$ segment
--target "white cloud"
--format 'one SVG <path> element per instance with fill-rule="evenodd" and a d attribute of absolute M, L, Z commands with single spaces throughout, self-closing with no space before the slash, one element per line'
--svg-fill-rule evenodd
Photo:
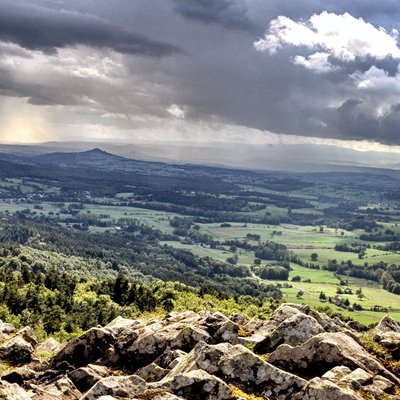
<path fill-rule="evenodd" d="M 383 59 L 387 57 L 400 58 L 400 49 L 397 45 L 398 32 L 394 30 L 390 34 L 382 27 L 376 27 L 360 18 L 356 18 L 347 13 L 341 15 L 325 12 L 315 14 L 307 21 L 296 21 L 284 16 L 280 16 L 270 22 L 269 28 L 264 37 L 253 43 L 257 51 L 268 51 L 271 55 L 281 48 L 290 46 L 297 47 L 304 47 L 318 51 L 307 58 L 298 56 L 294 59 L 297 63 L 321 72 L 321 61 L 324 61 L 322 54 L 328 55 L 337 60 L 344 62 L 353 61 L 358 58 L 372 57 L 376 59 Z M 324 69 L 327 70 L 327 55 Z"/>
<path fill-rule="evenodd" d="M 330 63 L 328 59 L 330 55 L 326 53 L 317 52 L 307 57 L 304 57 L 299 55 L 294 57 L 294 63 L 300 65 L 304 66 L 305 68 L 310 69 L 318 73 L 324 73 L 332 71 L 339 68 Z"/>
<path fill-rule="evenodd" d="M 167 110 L 172 116 L 178 119 L 185 119 L 185 110 L 181 107 L 176 104 L 172 104 Z"/>
<path fill-rule="evenodd" d="M 357 72 L 352 75 L 352 77 L 356 83 L 358 89 L 371 92 L 382 92 L 388 95 L 400 94 L 400 72 L 398 71 L 395 75 L 391 76 L 385 71 L 374 66 L 372 66 L 369 70 L 363 73 Z"/>

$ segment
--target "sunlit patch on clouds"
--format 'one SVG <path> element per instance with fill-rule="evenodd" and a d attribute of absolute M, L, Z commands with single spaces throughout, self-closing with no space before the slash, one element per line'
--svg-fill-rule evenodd
<path fill-rule="evenodd" d="M 22 98 L 3 98 L 0 96 L 1 105 L 0 110 L 0 139 L 2 142 L 17 143 L 32 143 L 45 141 L 54 139 L 54 135 L 51 131 L 49 124 L 49 117 L 46 111 L 43 107 L 39 107 L 26 103 Z"/>
<path fill-rule="evenodd" d="M 184 119 L 185 117 L 185 113 L 184 109 L 176 104 L 172 104 L 167 110 L 173 117 L 180 119 Z"/>
<path fill-rule="evenodd" d="M 385 71 L 374 66 L 372 66 L 369 70 L 363 73 L 357 72 L 352 75 L 352 76 L 356 83 L 358 88 L 362 90 L 374 92 L 380 92 L 384 91 L 386 94 L 388 90 L 394 95 L 398 95 L 400 92 L 400 73 L 399 69 L 395 75 L 391 76 Z"/>
<path fill-rule="evenodd" d="M 338 67 L 331 64 L 329 61 L 330 54 L 326 53 L 317 52 L 307 57 L 305 57 L 298 55 L 294 57 L 294 63 L 303 66 L 308 69 L 313 70 L 319 73 L 323 73 L 330 72 L 338 68 Z"/>
<path fill-rule="evenodd" d="M 376 27 L 370 23 L 346 13 L 339 15 L 333 13 L 324 12 L 310 16 L 309 21 L 295 21 L 285 16 L 280 16 L 270 22 L 269 28 L 264 37 L 254 42 L 254 47 L 259 51 L 266 51 L 273 55 L 280 49 L 288 46 L 305 47 L 311 50 L 323 50 L 312 54 L 307 58 L 299 55 L 294 58 L 296 63 L 310 69 L 314 69 L 318 72 L 327 72 L 333 68 L 328 61 L 328 57 L 344 62 L 350 62 L 358 58 L 372 57 L 379 60 L 389 57 L 400 58 L 400 49 L 397 45 L 398 30 L 394 30 L 389 33 L 382 27 Z"/>

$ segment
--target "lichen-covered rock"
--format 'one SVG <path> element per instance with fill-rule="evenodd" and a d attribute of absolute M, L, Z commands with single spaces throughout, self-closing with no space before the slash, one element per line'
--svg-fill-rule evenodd
<path fill-rule="evenodd" d="M 152 362 L 167 349 L 171 337 L 166 333 L 161 331 L 157 332 L 149 331 L 145 330 L 138 335 L 134 340 L 132 334 L 128 341 L 120 341 L 115 344 L 114 348 L 119 360 L 125 369 L 130 371 L 134 371 Z"/>
<path fill-rule="evenodd" d="M 264 392 L 269 396 L 278 396 L 289 399 L 292 394 L 300 390 L 306 383 L 306 381 L 296 376 L 281 370 L 266 362 L 247 349 L 243 346 L 239 345 L 234 346 L 227 343 L 215 345 L 208 345 L 205 343 L 199 343 L 167 376 L 166 378 L 177 374 L 199 369 L 203 370 L 211 374 L 215 374 L 222 377 L 226 382 L 240 382 L 244 385 L 258 392 Z"/>
<path fill-rule="evenodd" d="M 305 305 L 286 303 L 277 308 L 269 320 L 262 322 L 258 322 L 254 321 L 243 324 L 243 328 L 251 333 L 244 337 L 239 337 L 238 341 L 242 344 L 251 345 L 258 354 L 272 351 L 280 344 L 285 343 L 295 345 L 303 343 L 317 333 L 330 332 L 346 332 L 351 336 L 355 337 L 354 332 L 350 327 L 343 327 L 342 323 L 335 320 L 322 313 L 316 311 Z"/>
<path fill-rule="evenodd" d="M 54 338 L 50 338 L 36 346 L 35 351 L 36 353 L 41 352 L 59 352 L 64 346 L 56 340 Z"/>
<path fill-rule="evenodd" d="M 173 394 L 168 392 L 166 392 L 158 394 L 153 397 L 152 396 L 152 400 L 185 400 L 183 397 L 177 396 Z"/>
<path fill-rule="evenodd" d="M 135 329 L 139 328 L 142 324 L 141 322 L 137 320 L 127 319 L 120 316 L 118 316 L 112 321 L 104 327 L 106 329 L 110 331 L 115 336 L 117 336 L 123 333 L 123 332 L 133 328 Z"/>
<path fill-rule="evenodd" d="M 23 389 L 17 384 L 13 383 L 14 384 L 4 381 L 0 380 L 0 398 L 3 400 L 31 400 L 31 395 L 30 395 Z"/>
<path fill-rule="evenodd" d="M 10 323 L 2 322 L 4 321 L 0 320 L 0 333 L 5 335 L 9 335 L 14 333 L 16 332 L 16 328 Z"/>
<path fill-rule="evenodd" d="M 246 318 L 242 315 L 238 313 L 233 313 L 235 314 L 231 314 L 228 318 L 233 322 L 237 324 L 242 325 L 246 322 Z"/>
<path fill-rule="evenodd" d="M 363 391 L 368 394 L 373 398 L 380 399 L 390 398 L 391 400 L 400 399 L 400 396 L 394 394 L 395 384 L 390 380 L 379 375 L 373 376 L 373 380 L 370 384 L 363 386 Z"/>
<path fill-rule="evenodd" d="M 61 362 L 65 361 L 77 368 L 94 362 L 103 357 L 105 352 L 115 341 L 113 334 L 106 330 L 101 328 L 92 328 L 77 338 L 76 338 L 71 341 L 53 358 L 52 363 L 55 366 Z"/>
<path fill-rule="evenodd" d="M 268 356 L 267 361 L 282 369 L 296 373 L 302 376 L 315 377 L 320 376 L 335 366 L 346 366 L 353 370 L 357 368 L 361 368 L 368 372 L 375 374 L 379 373 L 398 383 L 399 379 L 385 369 L 385 367 L 366 351 L 364 348 L 348 335 L 344 333 L 336 332 L 338 333 L 323 333 L 315 336 L 300 346 L 293 347 L 285 344 L 280 346 L 272 353 Z"/>
<path fill-rule="evenodd" d="M 102 396 L 112 396 L 118 398 L 124 398 L 133 399 L 137 395 L 141 394 L 147 389 L 147 385 L 145 381 L 141 378 L 135 375 L 129 376 L 115 376 L 104 378 L 97 382 L 80 400 L 96 400 Z"/>
<path fill-rule="evenodd" d="M 339 382 L 342 378 L 351 373 L 351 369 L 347 367 L 343 366 L 338 366 L 333 368 L 321 376 L 324 380 L 325 379 L 329 380 L 334 383 L 335 383 Z"/>
<path fill-rule="evenodd" d="M 40 386 L 36 386 L 32 385 L 32 400 L 79 400 L 82 394 L 67 377 L 61 377 L 61 378 L 49 383 Z"/>
<path fill-rule="evenodd" d="M 0 347 L 0 360 L 8 362 L 12 364 L 18 365 L 30 363 L 32 360 L 32 356 L 34 351 L 34 347 L 20 335 L 17 335 L 3 343 Z"/>
<path fill-rule="evenodd" d="M 162 393 L 158 394 L 151 398 L 151 400 L 185 400 L 183 397 L 177 396 L 175 394 L 167 392 Z"/>
<path fill-rule="evenodd" d="M 213 341 L 217 343 L 225 342 L 233 344 L 238 344 L 238 340 L 239 332 L 240 328 L 239 325 L 230 320 L 228 320 L 221 325 L 219 329 L 215 332 L 213 337 Z"/>
<path fill-rule="evenodd" d="M 21 329 L 15 333 L 15 336 L 18 336 L 22 338 L 29 343 L 34 347 L 37 346 L 37 340 L 33 330 L 31 327 L 28 326 Z"/>
<path fill-rule="evenodd" d="M 342 388 L 328 380 L 324 380 L 319 378 L 315 378 L 310 380 L 304 388 L 291 399 L 294 400 L 364 400 L 364 398 L 353 391 L 345 388 Z"/>
<path fill-rule="evenodd" d="M 233 399 L 231 390 L 225 382 L 203 370 L 192 370 L 184 373 L 171 374 L 159 383 L 160 387 L 165 387 L 169 389 L 179 396 L 181 396 L 186 399 L 197 400 L 226 400 Z"/>
<path fill-rule="evenodd" d="M 387 315 L 376 325 L 376 326 L 372 331 L 372 333 L 379 337 L 381 335 L 385 333 L 389 333 L 393 332 L 400 333 L 400 325 L 391 317 Z"/>
<path fill-rule="evenodd" d="M 78 368 L 68 374 L 68 377 L 81 392 L 85 392 L 90 389 L 93 385 L 103 378 L 110 374 L 110 372 L 107 368 L 103 366 L 93 365 L 90 364 L 85 367 Z"/>
<path fill-rule="evenodd" d="M 177 349 L 185 351 L 189 351 L 200 341 L 206 341 L 210 340 L 210 336 L 203 328 L 177 321 L 179 322 L 168 325 L 158 324 L 151 325 L 142 329 L 132 332 L 118 340 L 114 347 L 117 358 L 126 370 L 134 371 L 154 361 L 162 354 L 168 350 Z"/>
<path fill-rule="evenodd" d="M 349 387 L 355 390 L 358 390 L 370 383 L 372 383 L 373 379 L 373 375 L 360 368 L 357 368 L 357 369 L 351 372 L 345 376 L 339 381 L 339 385 Z"/>
<path fill-rule="evenodd" d="M 395 399 L 394 394 L 394 390 L 395 384 L 389 380 L 379 375 L 371 374 L 360 368 L 358 368 L 352 371 L 349 368 L 341 366 L 342 367 L 336 367 L 326 373 L 322 377 L 323 380 L 328 380 L 349 391 L 354 391 L 359 394 L 363 392 L 365 398 L 370 398 L 383 399 L 388 398 Z"/>
<path fill-rule="evenodd" d="M 38 372 L 30 368 L 26 365 L 23 366 L 15 369 L 11 372 L 2 376 L 1 379 L 10 383 L 15 383 L 21 386 L 25 383 L 24 382 L 38 378 L 39 374 Z"/>
<path fill-rule="evenodd" d="M 315 318 L 302 313 L 298 313 L 291 316 L 283 321 L 270 333 L 266 336 L 264 340 L 255 345 L 254 351 L 259 354 L 263 354 L 275 350 L 278 345 L 283 344 L 288 344 L 293 346 L 301 344 L 305 342 L 314 336 L 325 331 Z"/>
<path fill-rule="evenodd" d="M 346 323 L 346 327 L 347 327 L 356 331 L 357 332 L 364 332 L 368 331 L 368 327 L 358 321 L 352 320 L 351 320 Z"/>
<path fill-rule="evenodd" d="M 400 357 L 400 326 L 394 319 L 389 316 L 385 316 L 380 322 L 372 331 L 374 341 L 375 341 L 383 346 L 388 350 L 396 357 Z"/>
<path fill-rule="evenodd" d="M 400 379 L 385 368 L 383 364 L 363 347 L 357 335 L 362 328 L 331 318 L 304 305 L 282 304 L 274 313 L 271 319 L 266 321 L 246 320 L 238 314 L 228 318 L 220 313 L 200 312 L 172 313 L 162 320 L 138 321 L 118 317 L 104 328 L 93 328 L 64 346 L 49 363 L 36 361 L 15 369 L 0 380 L 0 397 L 11 400 L 119 400 L 123 399 L 138 400 L 148 399 L 157 400 L 243 400 L 240 395 L 273 400 L 337 400 L 384 399 L 399 400 Z M 0 348 L 12 348 L 23 343 L 28 348 L 32 359 L 32 350 L 36 347 L 36 354 L 51 351 L 60 344 L 51 340 L 38 345 L 29 328 L 25 328 L 11 337 L 7 337 Z M 400 326 L 387 316 L 370 334 L 382 345 L 389 339 L 393 350 L 393 338 L 400 334 Z M 237 342 L 254 345 L 256 351 L 268 355 L 261 357 Z M 13 353 L 11 362 L 21 358 Z"/>
<path fill-rule="evenodd" d="M 0 360 L 5 361 L 11 364 L 18 365 L 30 363 L 32 360 L 32 356 L 37 342 L 32 329 L 29 327 L 25 327 L 14 334 L 14 336 L 2 343 L 0 347 Z"/>
<path fill-rule="evenodd" d="M 154 363 L 152 363 L 136 371 L 136 375 L 140 377 L 146 381 L 147 382 L 154 382 L 159 381 L 165 377 L 168 374 L 169 370 L 161 367 Z"/>
<path fill-rule="evenodd" d="M 187 353 L 181 350 L 170 350 L 165 352 L 157 358 L 154 362 L 156 364 L 163 368 L 167 369 L 171 369 L 175 367 L 183 358 L 183 357 L 187 355 Z"/>
<path fill-rule="evenodd" d="M 178 349 L 186 352 L 189 351 L 200 341 L 209 342 L 211 338 L 209 334 L 203 329 L 191 326 L 187 326 L 182 329 L 170 342 L 168 345 L 171 349 Z"/>

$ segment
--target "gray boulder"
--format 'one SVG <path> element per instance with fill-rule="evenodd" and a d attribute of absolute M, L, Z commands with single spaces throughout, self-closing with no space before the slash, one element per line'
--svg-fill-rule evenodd
<path fill-rule="evenodd" d="M 69 400 L 79 400 L 82 394 L 74 385 L 71 380 L 64 376 L 56 380 L 40 386 L 31 385 L 32 400 Z"/>
<path fill-rule="evenodd" d="M 0 394 L 2 400 L 31 400 L 31 395 L 29 394 L 17 384 L 13 383 L 14 384 L 1 380 L 0 381 Z"/>
<path fill-rule="evenodd" d="M 5 335 L 9 335 L 15 333 L 16 331 L 16 329 L 12 324 L 4 322 L 0 320 L 0 333 Z"/>
<path fill-rule="evenodd" d="M 154 362 L 156 364 L 165 369 L 171 369 L 175 367 L 187 354 L 187 353 L 181 350 L 170 350 L 165 352 L 157 358 Z"/>
<path fill-rule="evenodd" d="M 166 378 L 194 370 L 200 369 L 223 378 L 226 382 L 239 382 L 245 386 L 256 392 L 265 392 L 268 397 L 291 398 L 290 396 L 299 391 L 306 384 L 305 380 L 296 376 L 281 370 L 266 362 L 247 349 L 243 346 L 239 345 L 234 346 L 227 343 L 215 345 L 208 345 L 205 343 L 199 343 L 167 376 Z"/>
<path fill-rule="evenodd" d="M 138 329 L 142 324 L 140 321 L 136 320 L 127 319 L 120 316 L 116 318 L 104 327 L 104 328 L 108 330 L 115 336 L 117 336 L 121 334 L 129 329 Z"/>
<path fill-rule="evenodd" d="M 136 371 L 136 375 L 140 377 L 146 381 L 147 382 L 154 382 L 159 381 L 165 377 L 168 374 L 169 370 L 161 367 L 154 363 L 152 363 Z"/>
<path fill-rule="evenodd" d="M 380 344 L 392 353 L 396 358 L 400 356 L 400 327 L 397 323 L 393 318 L 389 316 L 385 316 L 376 327 L 372 330 L 373 340 Z"/>
<path fill-rule="evenodd" d="M 64 346 L 56 340 L 54 338 L 50 338 L 36 346 L 35 352 L 59 352 Z"/>
<path fill-rule="evenodd" d="M 81 400 L 96 400 L 102 396 L 110 396 L 118 398 L 125 398 L 132 399 L 136 396 L 142 394 L 147 389 L 147 385 L 145 381 L 141 378 L 135 375 L 129 376 L 115 376 L 104 378 L 99 381 L 83 396 L 82 396 Z"/>
<path fill-rule="evenodd" d="M 314 377 L 320 376 L 329 370 L 336 366 L 345 366 L 353 370 L 359 368 L 364 370 L 373 374 L 381 374 L 396 382 L 400 382 L 398 378 L 385 369 L 385 367 L 372 356 L 359 344 L 352 338 L 346 334 L 337 332 L 338 333 L 323 333 L 315 336 L 300 346 L 293 347 L 289 345 L 284 344 L 280 346 L 272 353 L 268 356 L 267 361 L 280 368 L 303 376 Z"/>
<path fill-rule="evenodd" d="M 105 352 L 115 341 L 114 336 L 107 330 L 100 328 L 92 328 L 79 337 L 72 340 L 52 359 L 52 363 L 55 367 L 58 363 L 66 362 L 77 368 L 94 362 L 103 357 Z"/>
<path fill-rule="evenodd" d="M 359 395 L 353 391 L 345 388 L 340 387 L 332 382 L 318 378 L 313 378 L 315 379 L 310 380 L 304 388 L 291 399 L 294 400 L 365 400 L 365 398 Z"/>
<path fill-rule="evenodd" d="M 231 390 L 225 382 L 203 370 L 193 370 L 183 373 L 172 374 L 159 383 L 160 387 L 166 387 L 179 396 L 181 396 L 186 399 L 197 400 L 226 400 L 233 399 Z"/>
<path fill-rule="evenodd" d="M 324 330 L 317 320 L 313 317 L 302 313 L 298 313 L 291 316 L 283 321 L 270 333 L 266 336 L 264 340 L 255 345 L 254 351 L 259 354 L 263 354 L 275 350 L 278 345 L 283 344 L 288 344 L 294 346 L 304 343 L 315 335 L 325 332 Z"/>
<path fill-rule="evenodd" d="M 0 347 L 0 360 L 8 362 L 15 365 L 27 364 L 32 361 L 32 356 L 34 352 L 34 346 L 32 345 L 32 341 L 27 341 L 26 339 L 27 335 L 24 334 L 20 335 L 18 333 L 10 339 L 5 341 Z"/>
<path fill-rule="evenodd" d="M 90 364 L 85 367 L 78 368 L 68 374 L 68 377 L 81 392 L 85 392 L 91 388 L 95 384 L 100 380 L 110 374 L 110 372 L 107 367 L 95 365 Z"/>

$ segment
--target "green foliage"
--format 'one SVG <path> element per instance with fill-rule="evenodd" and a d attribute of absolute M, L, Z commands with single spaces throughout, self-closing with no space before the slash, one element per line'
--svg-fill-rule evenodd
<path fill-rule="evenodd" d="M 198 311 L 207 309 L 213 311 L 219 310 L 228 313 L 239 312 L 251 317 L 266 318 L 277 305 L 274 300 L 263 300 L 249 296 L 229 297 L 205 288 L 195 289 L 177 282 L 168 283 L 159 281 L 147 284 L 135 281 L 120 272 L 117 277 L 110 277 L 106 279 L 84 279 L 64 272 L 60 272 L 51 267 L 36 270 L 37 262 L 21 253 L 19 249 L 14 248 L 4 252 L 5 256 L 0 257 L 0 319 L 13 323 L 18 327 L 29 325 L 33 327 L 40 338 L 44 339 L 47 335 L 51 335 L 62 341 L 68 340 L 93 326 L 105 325 L 117 316 L 134 317 L 145 313 L 160 312 L 164 314 L 172 311 L 192 309 Z"/>

